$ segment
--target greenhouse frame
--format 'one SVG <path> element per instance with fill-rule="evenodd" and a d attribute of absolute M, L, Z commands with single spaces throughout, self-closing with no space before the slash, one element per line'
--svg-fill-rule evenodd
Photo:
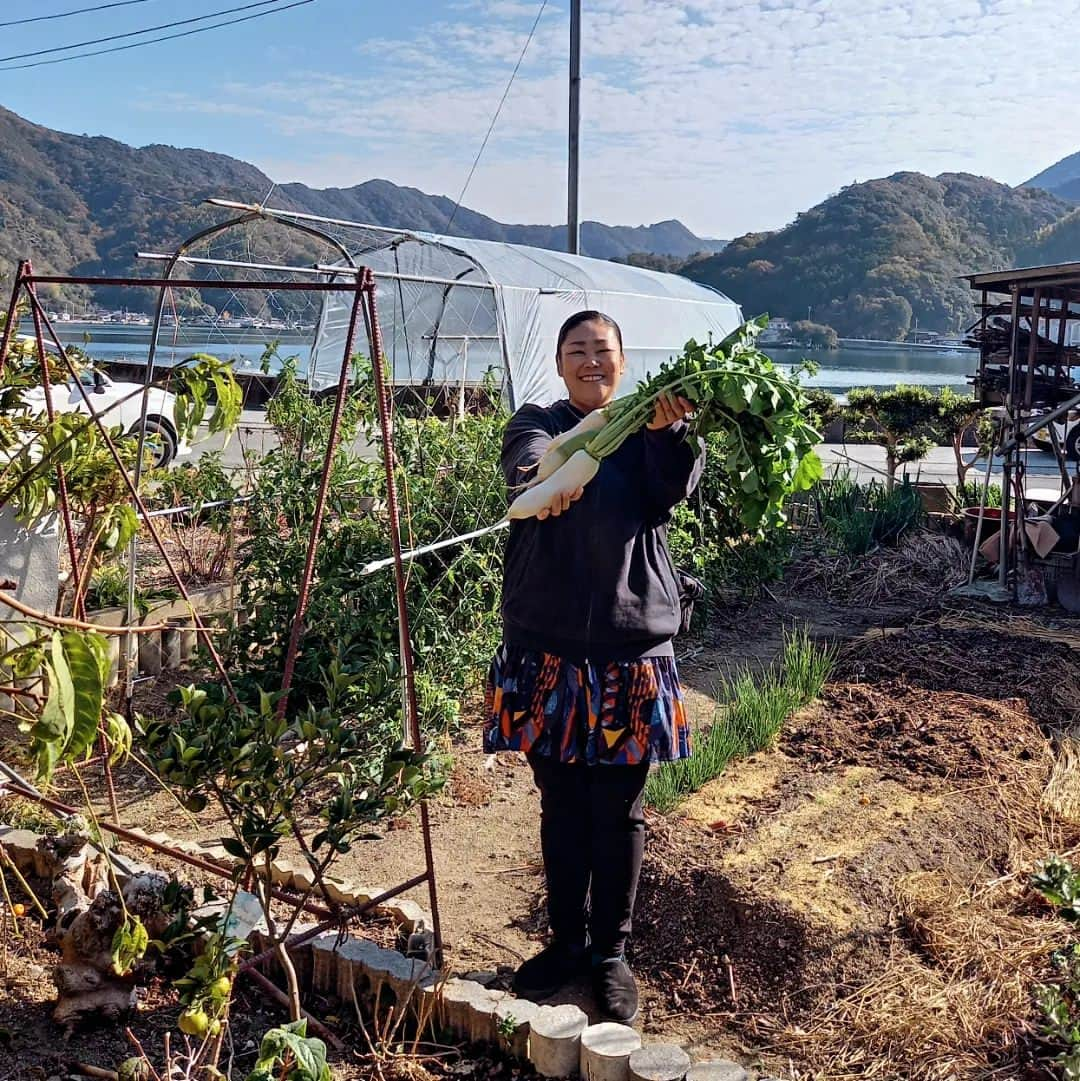
<path fill-rule="evenodd" d="M 582 309 L 602 310 L 618 322 L 623 332 L 628 377 L 632 384 L 681 351 L 687 340 L 719 340 L 742 323 L 740 306 L 720 292 L 680 276 L 613 262 L 521 245 L 375 227 L 356 223 L 320 219 L 356 263 L 374 270 L 386 330 L 386 353 L 395 386 L 474 388 L 490 377 L 505 389 L 511 408 L 529 402 L 548 405 L 565 393 L 554 364 L 556 333 L 566 317 Z M 348 321 L 351 294 L 344 292 L 325 295 L 309 367 L 309 381 L 318 390 L 334 381 Z M 332 269 L 347 273 L 347 264 L 339 263 Z M 274 216 L 305 218 L 274 210 Z"/>

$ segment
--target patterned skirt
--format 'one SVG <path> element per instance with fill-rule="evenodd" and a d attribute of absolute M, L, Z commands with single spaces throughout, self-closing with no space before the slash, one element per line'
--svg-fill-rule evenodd
<path fill-rule="evenodd" d="M 656 657 L 597 665 L 577 665 L 552 654 L 503 645 L 496 653 L 489 672 L 486 696 L 484 742 L 485 752 L 520 751 L 568 763 L 631 765 L 688 758 L 690 754 L 690 730 L 674 657 Z"/>

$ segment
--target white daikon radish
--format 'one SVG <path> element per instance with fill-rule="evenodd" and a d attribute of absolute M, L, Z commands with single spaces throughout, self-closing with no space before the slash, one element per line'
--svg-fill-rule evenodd
<path fill-rule="evenodd" d="M 594 478 L 599 468 L 599 460 L 582 448 L 575 452 L 568 460 L 546 479 L 528 488 L 514 500 L 509 509 L 508 516 L 511 520 L 533 517 L 550 507 L 558 496 L 569 495 L 581 488 Z"/>
<path fill-rule="evenodd" d="M 588 442 L 590 438 L 608 422 L 608 416 L 605 406 L 589 413 L 573 427 L 552 440 L 537 466 L 537 479 L 542 481 L 548 478 Z"/>

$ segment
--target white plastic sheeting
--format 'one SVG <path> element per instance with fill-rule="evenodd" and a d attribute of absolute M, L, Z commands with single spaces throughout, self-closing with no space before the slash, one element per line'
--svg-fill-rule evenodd
<path fill-rule="evenodd" d="M 617 263 L 507 243 L 374 229 L 358 225 L 354 232 L 337 232 L 357 264 L 371 267 L 377 275 L 377 298 L 386 351 L 395 383 L 444 387 L 475 386 L 489 374 L 507 386 L 513 408 L 528 402 L 548 404 L 566 394 L 555 368 L 554 357 L 558 329 L 567 317 L 581 309 L 597 309 L 613 317 L 622 328 L 627 366 L 627 389 L 680 350 L 690 337 L 702 342 L 723 337 L 742 321 L 739 306 L 721 293 L 681 277 Z M 352 294 L 326 294 L 308 374 L 315 387 L 337 381 Z"/>

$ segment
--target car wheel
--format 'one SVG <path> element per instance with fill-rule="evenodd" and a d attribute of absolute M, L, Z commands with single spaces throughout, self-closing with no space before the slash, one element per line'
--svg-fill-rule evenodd
<path fill-rule="evenodd" d="M 166 468 L 176 456 L 176 440 L 168 426 L 157 420 L 148 417 L 145 423 L 145 446 L 151 451 L 154 468 Z M 132 434 L 138 434 L 136 429 Z"/>
<path fill-rule="evenodd" d="M 1065 451 L 1067 459 L 1076 460 L 1080 460 L 1080 420 L 1072 424 L 1067 434 L 1065 441 Z"/>

